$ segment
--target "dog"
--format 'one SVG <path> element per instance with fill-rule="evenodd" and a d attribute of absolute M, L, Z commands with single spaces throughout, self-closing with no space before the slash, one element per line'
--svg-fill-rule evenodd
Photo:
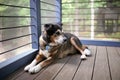
<path fill-rule="evenodd" d="M 58 58 L 63 58 L 70 54 L 74 54 L 79 53 L 81 54 L 81 59 L 85 59 L 88 57 L 85 57 L 91 55 L 91 53 L 87 46 L 82 45 L 82 44 L 79 39 L 79 38 L 74 35 L 70 33 L 66 33 L 62 32 L 62 24 L 45 24 L 44 27 L 44 33 L 40 36 L 39 41 L 40 45 L 40 49 L 38 54 L 34 60 L 28 65 L 24 68 L 24 70 L 29 72 L 30 73 L 36 73 L 40 71 L 43 67 L 47 66 L 53 62 Z M 46 50 L 46 46 L 49 45 L 49 49 Z"/>

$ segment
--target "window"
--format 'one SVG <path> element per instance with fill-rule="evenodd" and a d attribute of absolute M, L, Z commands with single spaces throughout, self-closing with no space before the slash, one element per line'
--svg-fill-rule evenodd
<path fill-rule="evenodd" d="M 31 50 L 32 48 L 31 43 L 32 45 L 31 35 L 33 35 L 33 33 L 31 33 L 31 27 L 35 26 L 34 25 L 30 25 L 31 18 L 32 18 L 34 17 L 30 16 L 30 9 L 33 9 L 31 8 L 30 7 L 30 1 L 28 0 L 0 0 L 0 62 L 4 61 L 14 56 L 27 51 Z"/>
<path fill-rule="evenodd" d="M 120 1 L 116 0 L 62 0 L 62 22 L 64 25 L 63 30 L 66 32 L 70 32 L 74 34 L 80 38 L 80 39 L 95 40 L 112 41 L 120 41 L 120 5 Z"/>

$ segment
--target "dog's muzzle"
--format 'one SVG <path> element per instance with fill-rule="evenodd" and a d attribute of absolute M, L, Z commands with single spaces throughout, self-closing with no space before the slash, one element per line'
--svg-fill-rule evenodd
<path fill-rule="evenodd" d="M 66 42 L 67 40 L 67 38 L 64 38 L 63 42 Z"/>
<path fill-rule="evenodd" d="M 66 42 L 67 40 L 67 38 L 65 36 L 63 39 L 63 42 Z"/>

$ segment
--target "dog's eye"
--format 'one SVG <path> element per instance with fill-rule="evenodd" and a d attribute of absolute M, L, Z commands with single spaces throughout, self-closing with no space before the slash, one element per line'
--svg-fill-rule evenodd
<path fill-rule="evenodd" d="M 57 30 L 56 35 L 60 35 L 60 32 L 58 31 Z"/>

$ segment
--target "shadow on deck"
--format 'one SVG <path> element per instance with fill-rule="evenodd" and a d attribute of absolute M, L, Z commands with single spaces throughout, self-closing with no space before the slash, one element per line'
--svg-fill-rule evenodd
<path fill-rule="evenodd" d="M 28 73 L 23 71 L 23 68 L 20 69 L 10 75 L 5 79 L 8 80 L 120 80 L 120 47 L 115 47 L 97 46 L 92 46 L 92 45 L 88 47 L 90 48 L 92 52 L 92 56 L 87 58 L 87 60 L 81 61 L 80 59 L 80 55 L 75 55 L 69 56 L 65 58 L 59 60 L 47 67 L 43 68 L 40 72 L 36 74 L 32 74 L 32 75 Z"/>

